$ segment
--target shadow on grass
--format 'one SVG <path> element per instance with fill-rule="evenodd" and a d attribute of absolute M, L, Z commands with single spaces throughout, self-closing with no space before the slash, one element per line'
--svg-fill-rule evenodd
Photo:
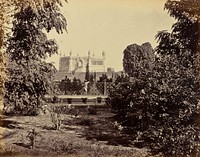
<path fill-rule="evenodd" d="M 0 138 L 0 140 L 1 140 L 12 137 L 12 135 L 13 135 L 17 132 L 12 132 L 8 133 L 4 134 L 6 135 L 2 135 L 4 136 Z"/>
<path fill-rule="evenodd" d="M 104 141 L 109 145 L 119 146 L 123 146 L 127 147 L 132 145 L 132 141 L 133 141 L 132 137 L 126 134 L 119 132 L 115 129 L 110 127 L 109 129 L 104 127 L 105 125 L 103 126 L 102 124 L 102 128 L 96 127 L 94 126 L 96 125 L 92 125 L 87 128 L 85 128 L 85 131 L 83 135 L 88 140 Z"/>
<path fill-rule="evenodd" d="M 86 138 L 87 140 L 94 141 L 102 141 L 109 145 L 120 146 L 132 146 L 133 136 L 129 135 L 131 134 L 124 133 L 116 129 L 114 125 L 113 114 L 111 114 L 109 113 L 111 112 L 103 110 L 105 111 L 101 111 L 96 115 L 85 114 L 82 118 L 77 118 L 73 120 L 75 126 L 76 125 L 83 126 L 84 130 L 80 133 L 82 137 Z"/>
<path fill-rule="evenodd" d="M 26 144 L 21 142 L 15 142 L 17 143 L 13 143 L 13 144 L 23 147 L 30 149 L 30 144 Z"/>
<path fill-rule="evenodd" d="M 2 119 L 0 125 L 2 127 L 8 128 L 11 129 L 22 129 L 22 127 L 19 127 L 18 124 L 20 123 L 10 120 L 8 120 Z"/>
<path fill-rule="evenodd" d="M 52 126 L 43 126 L 42 129 L 49 130 L 54 130 L 56 129 Z"/>

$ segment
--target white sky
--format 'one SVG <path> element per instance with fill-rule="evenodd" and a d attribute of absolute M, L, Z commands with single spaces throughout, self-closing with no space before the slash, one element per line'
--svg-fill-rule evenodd
<path fill-rule="evenodd" d="M 105 51 L 106 55 L 106 66 L 115 68 L 115 72 L 123 69 L 122 66 L 123 52 L 125 48 L 129 45 L 134 43 L 141 44 L 145 42 L 150 42 L 154 48 L 156 45 L 155 36 L 158 31 L 165 30 L 170 30 L 171 26 L 175 22 L 173 18 L 170 17 L 166 10 L 164 10 L 164 6 L 165 0 L 68 0 L 68 3 L 63 3 L 62 13 L 63 13 L 67 20 L 68 26 L 68 33 L 64 33 L 59 35 L 54 32 L 50 33 L 50 37 L 56 39 L 59 46 L 59 52 L 63 55 L 69 55 L 70 50 L 75 57 L 78 53 L 81 57 L 86 55 L 90 49 L 91 54 L 95 53 L 95 56 L 101 56 L 102 51 Z M 47 60 L 54 62 L 57 69 L 58 67 L 59 59 L 59 55 L 55 55 Z"/>

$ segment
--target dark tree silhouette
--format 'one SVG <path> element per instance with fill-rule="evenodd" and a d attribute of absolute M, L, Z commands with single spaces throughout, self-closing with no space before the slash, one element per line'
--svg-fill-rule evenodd
<path fill-rule="evenodd" d="M 90 81 L 90 77 L 89 64 L 89 58 L 88 58 L 86 66 L 86 70 L 85 77 L 85 81 Z"/>
<path fill-rule="evenodd" d="M 140 46 L 136 44 L 132 44 L 128 46 L 127 47 L 124 51 L 123 65 L 125 73 L 129 75 L 131 77 L 137 77 L 139 75 L 138 72 L 138 71 L 143 70 L 143 68 L 147 69 L 148 68 L 150 69 L 152 66 L 154 56 L 153 51 L 153 50 L 150 43 L 145 43 Z"/>

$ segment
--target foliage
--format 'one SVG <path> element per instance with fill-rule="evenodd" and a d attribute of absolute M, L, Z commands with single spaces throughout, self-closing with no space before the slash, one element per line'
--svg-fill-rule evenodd
<path fill-rule="evenodd" d="M 162 60 L 157 63 L 154 69 L 153 78 L 152 82 L 148 88 L 151 89 L 148 93 L 152 93 L 147 97 L 150 101 L 149 104 L 151 109 L 155 112 L 153 119 L 155 124 L 149 127 L 144 133 L 142 137 L 146 141 L 150 141 L 150 143 L 155 143 L 150 145 L 151 149 L 156 152 L 160 151 L 165 154 L 180 155 L 192 154 L 190 153 L 198 148 L 198 141 L 199 143 L 197 125 L 195 124 L 195 120 L 198 116 L 198 108 L 197 108 L 199 97 L 199 83 L 196 77 L 195 73 L 195 69 L 182 66 L 178 59 L 176 55 L 171 55 L 169 56 L 165 56 Z M 149 135 L 151 136 L 151 140 L 149 140 Z M 148 107 L 147 110 L 150 110 Z"/>
<path fill-rule="evenodd" d="M 79 79 L 75 77 L 74 76 L 73 80 L 70 80 L 66 75 L 65 79 L 61 80 L 61 81 L 58 86 L 58 87 L 61 93 L 64 93 L 65 95 L 69 93 L 73 93 L 78 95 L 81 94 L 81 91 L 83 87 L 83 85 L 80 79 Z"/>
<path fill-rule="evenodd" d="M 96 77 L 95 79 L 95 73 L 90 73 L 90 75 L 89 82 L 93 82 L 91 83 L 95 82 Z"/>
<path fill-rule="evenodd" d="M 15 65 L 13 61 L 12 66 L 9 70 L 9 74 L 7 82 L 5 84 L 6 89 L 5 92 L 4 101 L 5 105 L 5 109 L 9 108 L 13 108 L 13 112 L 20 114 L 26 115 L 29 114 L 34 115 L 38 114 L 38 108 L 42 105 L 40 104 L 44 104 L 44 96 L 48 90 L 51 90 L 51 86 L 49 86 L 49 84 L 51 80 L 48 79 L 52 77 L 53 72 L 50 71 L 51 68 L 55 68 L 50 64 L 41 62 L 39 65 L 35 64 L 32 64 L 26 67 L 16 64 Z M 44 71 L 45 69 L 49 69 L 48 71 Z"/>
<path fill-rule="evenodd" d="M 13 7 L 15 7 L 14 11 L 18 11 L 22 9 L 23 10 L 29 7 L 36 13 L 38 13 L 39 10 L 43 10 L 45 8 L 45 4 L 49 3 L 49 4 L 53 5 L 57 5 L 62 6 L 62 0 L 27 0 L 29 1 L 25 0 L 8 0 L 8 4 L 12 6 Z M 3 3 L 5 3 L 5 0 L 3 0 L 2 4 Z M 67 2 L 67 0 L 64 1 Z"/>
<path fill-rule="evenodd" d="M 185 66 L 194 65 L 195 62 L 200 62 L 196 60 L 197 58 L 198 45 L 199 29 L 199 22 L 196 18 L 200 16 L 199 12 L 195 9 L 200 8 L 198 4 L 200 3 L 195 0 L 192 4 L 191 2 L 187 0 L 175 1 L 176 0 L 170 1 L 168 0 L 165 5 L 165 9 L 167 9 L 170 15 L 170 16 L 174 17 L 177 21 L 172 27 L 172 32 L 170 33 L 166 31 L 160 31 L 156 36 L 157 39 L 159 43 L 157 47 L 156 48 L 156 52 L 159 54 L 175 54 L 179 56 L 178 58 L 182 65 Z M 193 13 L 196 12 L 196 14 Z"/>
<path fill-rule="evenodd" d="M 6 77 L 5 69 L 6 64 L 5 51 L 5 44 L 7 28 L 6 26 L 9 24 L 9 16 L 10 12 L 11 0 L 2 0 L 0 3 L 0 101 L 1 103 L 4 95 L 4 84 Z M 1 104 L 0 102 L 0 106 L 3 106 L 2 102 Z"/>
<path fill-rule="evenodd" d="M 73 78 L 73 80 L 71 84 L 71 89 L 72 91 L 76 91 L 77 94 L 80 94 L 82 87 L 83 86 L 81 80 L 77 78 Z"/>
<path fill-rule="evenodd" d="M 58 87 L 62 94 L 63 92 L 66 96 L 68 90 L 70 89 L 71 81 L 67 76 L 64 77 L 66 78 L 60 81 L 62 82 L 59 82 Z"/>
<path fill-rule="evenodd" d="M 62 33 L 62 29 L 66 29 L 66 20 L 59 11 L 59 7 L 55 4 L 46 2 L 44 4 L 44 8 L 36 13 L 34 11 L 31 7 L 23 8 L 18 12 L 14 14 L 13 22 L 12 35 L 8 40 L 7 54 L 8 56 L 8 78 L 5 84 L 5 110 L 9 107 L 13 108 L 12 112 L 16 112 L 20 114 L 31 115 L 36 115 L 38 108 L 44 103 L 44 94 L 51 94 L 53 88 L 52 77 L 55 72 L 55 66 L 51 63 L 47 63 L 44 61 L 47 57 L 57 53 L 58 49 L 58 46 L 54 40 L 48 40 L 46 35 L 43 30 L 45 29 L 48 33 L 51 29 L 55 28 L 58 33 Z"/>
<path fill-rule="evenodd" d="M 123 71 L 120 75 L 116 74 L 115 78 L 115 82 L 116 84 L 120 82 L 129 82 L 130 81 L 130 77 L 126 74 L 123 73 Z"/>
<path fill-rule="evenodd" d="M 103 81 L 108 82 L 112 82 L 112 78 L 107 78 L 109 77 L 105 74 L 107 73 L 103 74 L 100 76 L 98 81 L 96 82 L 105 82 Z"/>
<path fill-rule="evenodd" d="M 97 111 L 96 107 L 90 107 L 88 106 L 87 110 L 89 115 L 97 115 Z"/>
<path fill-rule="evenodd" d="M 171 114 L 169 118 L 167 114 L 165 117 L 169 119 L 169 123 L 165 123 L 162 119 L 163 124 L 167 126 L 171 129 L 169 130 L 161 128 L 158 128 L 162 130 L 154 134 L 156 138 L 152 138 L 155 143 L 160 143 L 160 145 L 164 145 L 161 150 L 166 153 L 178 155 L 183 154 L 189 154 L 198 148 L 197 146 L 199 142 L 198 136 L 199 134 L 197 125 L 194 120 L 198 118 L 198 106 L 197 106 L 199 99 L 199 83 L 197 79 L 198 65 L 199 61 L 197 57 L 198 55 L 198 41 L 199 31 L 197 17 L 199 16 L 199 12 L 194 11 L 199 7 L 199 2 L 195 1 L 192 3 L 186 0 L 179 1 L 167 1 L 165 5 L 165 9 L 167 9 L 170 14 L 170 16 L 174 17 L 177 21 L 172 27 L 172 32 L 170 33 L 163 31 L 159 32 L 156 37 L 159 43 L 156 49 L 156 51 L 160 56 L 164 57 L 164 61 L 161 62 L 161 66 L 156 70 L 158 75 L 157 78 L 161 80 L 166 84 L 165 88 L 169 90 L 163 98 L 163 89 L 159 89 L 162 93 L 161 97 L 166 104 L 164 105 L 170 107 L 172 115 Z M 159 74 L 159 70 L 170 70 L 170 72 L 164 72 L 168 75 Z M 164 62 L 168 62 L 168 67 L 163 67 L 167 64 Z M 161 132 L 162 134 L 162 138 L 158 137 Z M 170 104 L 166 103 L 166 99 Z M 178 104 L 175 107 L 174 104 Z M 145 136 L 148 137 L 147 133 Z"/>
<path fill-rule="evenodd" d="M 57 4 L 58 5 L 62 6 L 62 4 L 61 0 L 18 0 L 1 0 L 0 3 L 0 68 L 1 66 L 0 73 L 0 99 L 1 97 L 1 100 L 4 95 L 4 84 L 6 77 L 6 73 L 5 75 L 6 69 L 5 69 L 7 58 L 6 60 L 7 57 L 4 51 L 6 43 L 6 39 L 8 38 L 7 33 L 10 29 L 10 24 L 12 17 L 13 13 L 15 13 L 21 10 L 25 9 L 29 7 L 34 11 L 34 13 L 38 14 L 38 11 L 44 10 L 46 4 L 50 4 L 55 7 L 58 8 Z M 55 24 L 58 26 L 56 23 Z"/>
<path fill-rule="evenodd" d="M 159 57 L 155 61 L 151 70 L 147 65 L 148 65 L 147 61 L 139 48 L 137 53 L 134 47 L 127 47 L 124 52 L 124 59 L 123 63 L 125 72 L 131 77 L 132 77 L 131 82 L 115 82 L 116 87 L 111 89 L 110 95 L 110 99 L 112 107 L 118 114 L 117 119 L 119 124 L 125 129 L 131 130 L 132 132 L 142 144 L 151 148 L 152 152 L 157 153 L 161 152 L 165 155 L 171 155 L 175 156 L 186 155 L 190 155 L 195 152 L 198 157 L 199 133 L 196 121 L 199 116 L 198 106 L 199 96 L 199 82 L 197 78 L 197 73 L 196 60 L 198 44 L 198 25 L 196 15 L 189 13 L 196 9 L 188 10 L 187 5 L 192 6 L 195 5 L 186 0 L 175 1 L 168 0 L 165 6 L 165 8 L 169 10 L 170 16 L 176 17 L 177 21 L 172 27 L 172 32 L 160 31 L 156 37 L 159 43 L 156 49 L 156 51 Z M 196 6 L 199 6 L 195 0 Z M 144 59 L 140 58 L 142 54 Z"/>
<path fill-rule="evenodd" d="M 81 146 L 77 145 L 73 144 L 75 143 L 70 142 L 66 142 L 66 140 L 63 140 L 59 141 L 55 141 L 54 147 L 56 148 L 52 148 L 54 149 L 52 150 L 58 154 L 62 154 L 60 153 L 63 152 L 66 154 L 76 154 L 78 149 L 80 149 L 79 147 Z"/>
<path fill-rule="evenodd" d="M 124 51 L 123 65 L 125 73 L 129 75 L 131 77 L 136 77 L 140 74 L 138 73 L 140 70 L 144 70 L 141 68 L 149 69 L 151 68 L 151 64 L 153 61 L 153 50 L 150 43 L 145 43 L 140 46 L 136 44 L 132 44 L 128 46 L 127 47 Z"/>
<path fill-rule="evenodd" d="M 118 114 L 117 119 L 120 125 L 129 130 L 143 142 L 143 144 L 149 146 L 154 153 L 162 152 L 165 154 L 177 155 L 186 154 L 190 154 L 192 150 L 197 149 L 198 137 L 198 132 L 194 123 L 194 120 L 198 114 L 197 109 L 197 105 L 199 97 L 198 93 L 199 91 L 199 85 L 193 71 L 195 70 L 186 68 L 180 65 L 176 56 L 168 56 L 157 61 L 153 70 L 154 71 L 140 71 L 140 75 L 132 82 L 125 82 L 116 84 L 115 88 L 112 88 L 110 94 L 110 100 L 113 108 Z"/>
<path fill-rule="evenodd" d="M 126 98 L 129 98 L 125 96 L 128 94 L 126 89 L 128 89 L 130 84 L 130 77 L 122 72 L 120 75 L 116 74 L 115 76 L 114 83 L 111 84 L 108 89 L 109 96 L 106 100 L 106 104 L 110 106 L 111 105 L 113 110 L 117 110 L 122 114 L 125 110 L 126 112 L 126 106 L 127 102 Z"/>

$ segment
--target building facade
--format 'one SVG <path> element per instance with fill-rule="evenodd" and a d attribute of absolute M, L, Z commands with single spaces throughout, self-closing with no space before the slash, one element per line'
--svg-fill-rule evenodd
<path fill-rule="evenodd" d="M 82 72 L 86 72 L 86 67 L 88 63 L 89 65 L 89 71 L 92 72 L 104 72 L 106 71 L 105 62 L 105 54 L 103 51 L 101 57 L 97 57 L 93 55 L 91 56 L 90 52 L 88 52 L 88 56 L 82 57 L 78 56 L 72 56 L 72 55 L 71 51 L 69 56 L 66 56 L 60 57 L 59 64 L 59 71 L 62 72 L 71 73 Z"/>

